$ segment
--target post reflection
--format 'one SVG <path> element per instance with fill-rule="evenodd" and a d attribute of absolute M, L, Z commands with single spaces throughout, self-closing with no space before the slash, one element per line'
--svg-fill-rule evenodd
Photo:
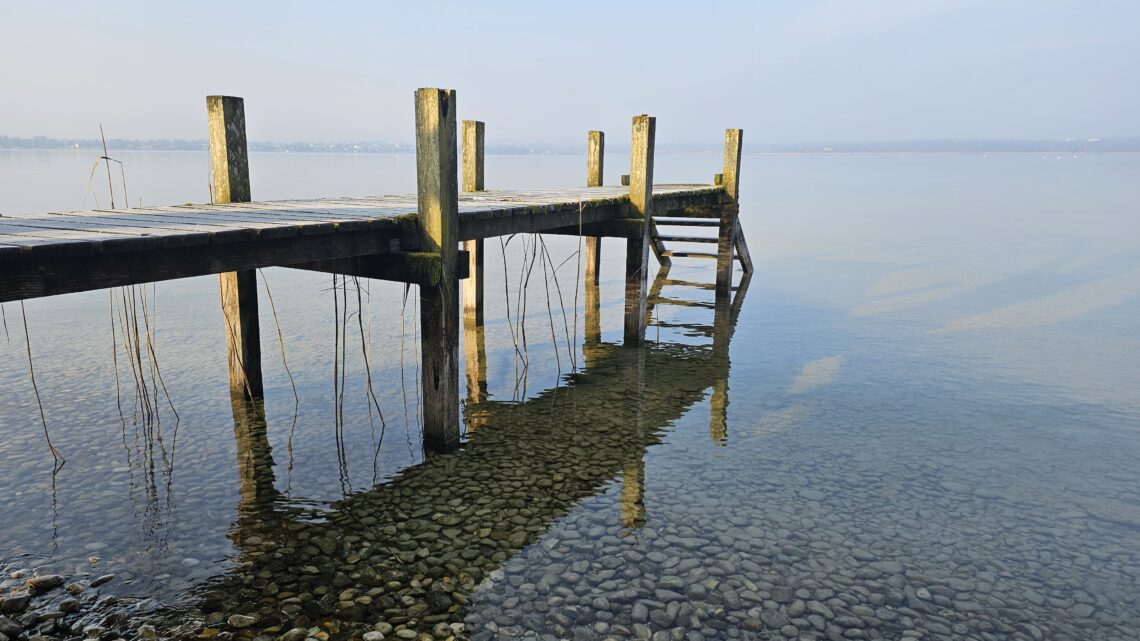
<path fill-rule="evenodd" d="M 598 340 L 589 347 L 588 367 L 564 377 L 562 384 L 522 402 L 499 402 L 485 396 L 485 348 L 471 331 L 480 365 L 467 370 L 475 376 L 467 401 L 479 422 L 462 451 L 432 456 L 389 481 L 316 510 L 276 499 L 272 459 L 263 412 L 258 401 L 234 400 L 241 510 L 231 536 L 240 554 L 229 572 L 201 588 L 199 607 L 206 617 L 246 613 L 255 618 L 251 633 L 279 636 L 290 630 L 320 626 L 335 640 L 356 637 L 380 621 L 430 634 L 434 624 L 464 621 L 468 597 L 479 584 L 519 551 L 540 540 L 556 521 L 582 502 L 607 491 L 618 478 L 621 482 L 615 525 L 627 534 L 645 526 L 653 515 L 645 500 L 647 448 L 660 443 L 666 428 L 706 397 L 710 388 L 727 393 L 727 341 L 701 344 L 661 337 L 636 350 Z M 729 336 L 745 285 L 713 323 Z"/>

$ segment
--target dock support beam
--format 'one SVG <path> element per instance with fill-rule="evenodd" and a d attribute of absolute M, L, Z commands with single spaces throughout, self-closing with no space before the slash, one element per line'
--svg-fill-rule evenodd
<path fill-rule="evenodd" d="M 225 322 L 231 394 L 241 394 L 260 398 L 263 393 L 257 295 L 257 279 L 255 270 L 219 273 L 221 303 Z M 212 198 L 215 203 L 230 203 L 251 202 L 251 196 L 244 109 L 244 101 L 241 97 L 219 96 L 207 96 L 207 106 L 212 182 Z"/>
<path fill-rule="evenodd" d="M 458 235 L 458 204 L 456 120 L 456 93 L 452 90 L 422 88 L 415 93 L 416 130 L 417 196 L 423 251 L 440 253 L 440 277 L 437 285 L 420 286 L 422 341 L 422 395 L 425 450 L 446 451 L 458 447 L 460 440 L 458 409 L 458 344 L 459 300 L 456 270 Z"/>
<path fill-rule="evenodd" d="M 738 201 L 739 191 L 739 172 L 743 133 L 741 129 L 726 129 L 721 183 L 728 201 L 721 214 L 718 242 L 716 286 L 718 290 L 729 291 L 732 285 L 732 274 L 735 248 L 737 243 L 739 205 Z"/>
<path fill-rule="evenodd" d="M 624 346 L 639 346 L 643 343 L 646 318 L 647 294 L 647 270 L 650 242 L 655 127 L 655 118 L 643 114 L 633 118 L 631 146 L 631 162 L 629 186 L 630 216 L 642 219 L 642 233 L 640 237 L 627 239 L 625 278 Z"/>

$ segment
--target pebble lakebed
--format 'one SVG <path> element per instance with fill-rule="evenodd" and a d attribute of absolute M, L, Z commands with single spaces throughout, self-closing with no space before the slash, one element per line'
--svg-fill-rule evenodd
<path fill-rule="evenodd" d="M 1048 466 L 1067 443 L 1062 434 L 1043 433 L 1038 448 L 1026 452 L 1013 435 L 995 438 L 985 425 L 943 431 L 945 406 L 932 399 L 914 423 L 915 406 L 895 403 L 868 425 L 843 401 L 868 390 L 850 390 L 832 403 L 757 407 L 757 420 L 727 435 L 708 435 L 705 384 L 717 366 L 702 347 L 666 344 L 645 350 L 643 363 L 626 354 L 597 369 L 605 390 L 584 383 L 549 392 L 516 409 L 504 405 L 458 454 L 433 457 L 374 489 L 345 497 L 318 514 L 274 500 L 245 503 L 229 537 L 240 553 L 225 572 L 202 582 L 176 607 L 160 607 L 116 587 L 117 577 L 67 576 L 33 579 L 30 569 L 11 570 L 0 584 L 0 632 L 7 640 L 195 638 L 301 641 L 470 638 L 611 639 L 1140 639 L 1138 603 L 1137 477 L 1110 454 L 1077 467 Z M 978 416 L 1003 416 L 1000 389 L 976 396 Z M 913 418 L 908 431 L 891 427 L 906 414 Z"/>

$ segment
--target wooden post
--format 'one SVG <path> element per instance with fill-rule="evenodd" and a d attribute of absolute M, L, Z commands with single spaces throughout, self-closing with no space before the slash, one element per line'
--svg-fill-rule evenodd
<path fill-rule="evenodd" d="M 625 281 L 624 344 L 628 346 L 639 346 L 643 343 L 646 317 L 646 292 L 650 236 L 655 128 L 655 118 L 643 114 L 633 118 L 631 149 L 631 164 L 629 186 L 630 216 L 643 219 L 641 237 L 627 239 Z"/>
<path fill-rule="evenodd" d="M 226 330 L 230 390 L 232 394 L 242 394 L 260 397 L 263 393 L 259 329 L 256 273 L 253 269 L 219 274 L 221 301 Z M 239 97 L 221 96 L 207 96 L 207 106 L 212 182 L 212 198 L 215 203 L 232 203 L 249 202 L 251 197 L 243 99 Z"/>
<path fill-rule="evenodd" d="M 422 250 L 439 253 L 441 258 L 440 278 L 437 286 L 420 286 L 424 447 L 429 450 L 446 451 L 459 446 L 458 340 L 459 302 L 456 269 L 458 234 L 458 192 L 456 146 L 456 96 L 453 90 L 424 88 L 416 91 L 416 142 L 417 194 Z"/>
<path fill-rule="evenodd" d="M 599 187 L 603 185 L 604 148 L 604 131 L 589 131 L 588 136 L 587 173 L 586 187 Z M 590 236 L 586 238 L 585 269 L 585 279 L 588 292 L 591 284 L 596 288 L 599 282 L 602 237 Z"/>
<path fill-rule="evenodd" d="M 462 192 L 476 192 L 484 190 L 484 123 L 480 121 L 464 120 L 462 124 Z M 464 318 L 473 318 L 476 324 L 482 326 L 484 318 L 484 276 L 483 272 L 484 254 L 484 239 L 464 240 L 464 248 L 468 253 L 469 268 L 468 277 L 463 282 Z"/>
<path fill-rule="evenodd" d="M 739 202 L 739 172 L 743 133 L 741 129 L 728 129 L 726 132 L 721 183 L 724 190 L 727 202 L 722 211 L 719 229 L 716 286 L 718 290 L 729 290 L 732 285 L 732 274 L 738 224 Z"/>

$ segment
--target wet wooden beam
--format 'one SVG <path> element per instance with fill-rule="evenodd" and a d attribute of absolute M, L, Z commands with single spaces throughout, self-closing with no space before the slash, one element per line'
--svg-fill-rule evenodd
<path fill-rule="evenodd" d="M 604 131 L 589 131 L 587 145 L 587 187 L 601 187 L 604 183 Z M 586 241 L 585 264 L 585 282 L 597 285 L 599 280 L 601 253 L 601 237 L 597 235 L 587 235 Z"/>
<path fill-rule="evenodd" d="M 21 261 L 19 271 L 0 269 L 0 302 L 49 296 L 113 287 L 214 274 L 235 270 L 253 270 L 259 268 L 349 257 L 386 252 L 393 246 L 413 249 L 418 246 L 418 239 L 410 235 L 411 228 L 404 219 L 391 219 L 385 230 L 332 233 L 319 236 L 307 235 L 181 247 L 152 248 L 146 251 L 115 253 L 97 253 L 60 260 L 49 255 Z"/>
<path fill-rule="evenodd" d="M 417 197 L 422 249 L 440 254 L 440 279 L 438 285 L 420 286 L 421 320 L 422 394 L 425 450 L 450 451 L 460 445 L 458 374 L 459 297 L 456 275 L 458 232 L 458 204 L 456 108 L 456 96 L 453 90 L 425 88 L 417 90 L 415 95 L 416 133 Z"/>
<path fill-rule="evenodd" d="M 263 392 L 257 296 L 257 278 L 254 270 L 219 273 L 219 282 L 223 315 L 225 320 L 231 394 L 244 394 L 259 398 Z M 244 107 L 243 98 L 227 96 L 207 96 L 207 107 L 212 183 L 212 196 L 215 203 L 238 203 L 251 201 Z"/>
<path fill-rule="evenodd" d="M 633 118 L 631 144 L 631 162 L 629 188 L 629 215 L 642 220 L 643 232 L 640 237 L 627 239 L 625 276 L 624 346 L 639 346 L 643 343 L 646 320 L 647 278 L 650 238 L 650 224 L 653 201 L 652 194 L 655 127 L 655 118 L 643 114 Z"/>
<path fill-rule="evenodd" d="M 561 227 L 543 230 L 543 234 L 565 235 L 595 237 L 608 237 L 625 238 L 640 237 L 643 232 L 643 224 L 640 220 L 630 219 L 616 219 L 612 220 L 590 223 L 586 223 L 581 226 Z M 591 282 L 598 283 L 597 279 Z"/>
<path fill-rule="evenodd" d="M 477 325 L 482 325 L 484 314 L 484 278 L 483 274 L 484 254 L 484 239 L 472 239 L 462 241 L 466 252 L 468 277 L 463 281 L 462 292 L 465 319 L 471 317 Z M 465 119 L 462 124 L 462 192 L 476 192 L 484 190 L 484 122 Z"/>
<path fill-rule="evenodd" d="M 732 286 L 732 272 L 738 225 L 739 201 L 739 174 L 743 133 L 741 129 L 727 129 L 726 133 L 723 159 L 722 184 L 728 205 L 722 210 L 720 230 L 718 237 L 718 250 L 716 283 L 718 288 L 726 291 Z"/>
<path fill-rule="evenodd" d="M 424 286 L 434 286 L 439 284 L 441 275 L 441 255 L 433 252 L 397 252 L 318 261 L 287 265 L 290 268 L 382 280 L 409 283 Z M 466 251 L 461 251 L 457 253 L 456 277 L 462 279 L 467 277 Z"/>

